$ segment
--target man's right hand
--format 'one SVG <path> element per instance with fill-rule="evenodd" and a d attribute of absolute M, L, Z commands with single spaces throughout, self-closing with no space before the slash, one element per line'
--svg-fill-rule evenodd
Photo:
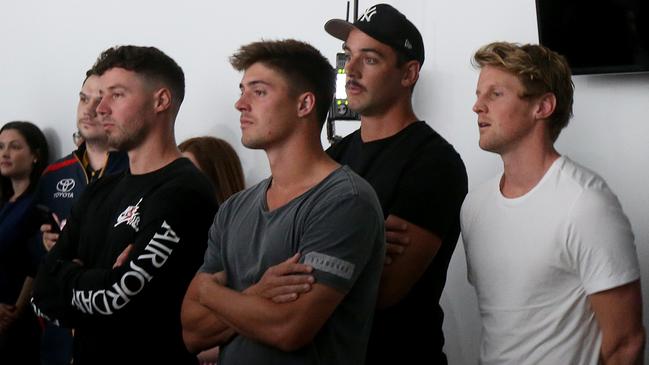
<path fill-rule="evenodd" d="M 56 243 L 59 237 L 59 234 L 57 233 L 52 232 L 52 226 L 49 224 L 44 224 L 40 227 L 40 231 L 42 232 L 42 241 L 44 246 L 47 251 L 50 251 L 51 249 Z"/>
<path fill-rule="evenodd" d="M 291 302 L 297 299 L 299 295 L 310 291 L 315 279 L 310 273 L 314 270 L 312 267 L 307 265 L 298 263 L 300 255 L 298 252 L 294 256 L 279 264 L 268 268 L 262 277 L 259 282 L 245 290 L 244 293 L 248 294 L 257 295 L 271 300 L 276 303 L 284 303 Z"/>
<path fill-rule="evenodd" d="M 386 241 L 386 255 L 384 263 L 386 265 L 390 265 L 396 257 L 403 254 L 411 240 L 408 222 L 394 215 L 389 215 L 385 221 Z"/>

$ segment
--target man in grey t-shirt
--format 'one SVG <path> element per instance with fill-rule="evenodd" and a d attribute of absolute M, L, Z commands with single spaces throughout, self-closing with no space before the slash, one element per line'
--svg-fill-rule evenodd
<path fill-rule="evenodd" d="M 325 154 L 319 140 L 320 131 L 333 95 L 335 75 L 328 61 L 310 45 L 292 40 L 253 43 L 242 47 L 231 59 L 232 66 L 245 72 L 240 86 L 242 95 L 234 106 L 241 112 L 242 143 L 249 148 L 264 149 L 269 159 L 272 177 L 234 196 L 223 204 L 211 229 L 204 264 L 188 289 L 182 310 L 183 334 L 188 349 L 196 351 L 222 344 L 219 364 L 363 364 L 375 304 L 384 253 L 384 231 L 381 207 L 371 186 L 348 168 L 340 166 Z"/>

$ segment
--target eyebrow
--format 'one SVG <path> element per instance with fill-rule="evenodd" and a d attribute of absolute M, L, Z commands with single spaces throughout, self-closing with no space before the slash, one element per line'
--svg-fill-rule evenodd
<path fill-rule="evenodd" d="M 116 85 L 112 85 L 105 88 L 108 91 L 113 91 L 116 89 L 122 89 L 127 90 L 129 89 L 125 86 L 121 84 L 114 84 Z M 104 88 L 99 88 L 98 94 L 101 95 L 104 93 Z"/>
<path fill-rule="evenodd" d="M 121 84 L 115 84 L 117 85 L 113 85 L 106 88 L 109 90 L 112 90 L 120 88 L 121 89 L 127 89 L 127 87 Z"/>
<path fill-rule="evenodd" d="M 486 92 L 490 91 L 499 86 L 496 84 L 490 84 L 482 89 L 476 88 L 475 92 L 477 96 L 478 95 L 482 92 L 480 91 L 483 90 Z"/>
<path fill-rule="evenodd" d="M 239 84 L 239 88 L 242 89 L 246 86 L 250 87 L 258 85 L 273 86 L 269 82 L 261 80 L 253 80 L 245 83 L 245 86 L 243 82 Z"/>
<path fill-rule="evenodd" d="M 375 48 L 365 47 L 367 48 L 361 48 L 360 51 L 362 53 L 373 53 L 377 55 L 382 58 L 385 58 L 385 55 L 377 49 Z M 344 43 L 342 48 L 346 51 L 351 51 L 351 49 L 346 45 L 348 44 Z"/>
<path fill-rule="evenodd" d="M 488 85 L 484 88 L 482 90 L 486 91 L 484 92 L 489 92 L 495 90 L 493 89 L 499 88 L 504 89 L 508 91 L 517 92 L 511 87 L 512 86 L 502 82 L 495 82 L 493 83 Z M 476 88 L 476 95 L 479 95 L 479 89 Z"/>

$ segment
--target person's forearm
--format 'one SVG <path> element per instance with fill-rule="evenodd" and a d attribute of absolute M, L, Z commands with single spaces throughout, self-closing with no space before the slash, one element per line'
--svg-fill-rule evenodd
<path fill-rule="evenodd" d="M 196 353 L 209 348 L 226 343 L 237 333 L 228 326 L 210 310 L 193 299 L 185 299 L 183 306 L 181 315 L 183 327 L 183 338 L 186 346 L 190 352 Z"/>
<path fill-rule="evenodd" d="M 644 352 L 645 336 L 644 328 L 632 334 L 630 334 L 623 340 L 618 342 L 613 346 L 607 346 L 607 341 L 603 341 L 601 352 L 601 363 L 604 365 L 640 365 L 644 364 L 643 357 Z"/>
<path fill-rule="evenodd" d="M 30 298 L 33 286 L 33 278 L 28 276 L 24 281 L 23 286 L 15 304 L 18 311 L 22 311 L 25 307 L 29 305 L 29 298 Z"/>
<path fill-rule="evenodd" d="M 283 304 L 277 304 L 263 298 L 253 295 L 248 295 L 237 292 L 219 284 L 212 283 L 201 291 L 203 292 L 199 295 L 199 302 L 211 310 L 231 328 L 239 334 L 259 341 L 281 349 L 289 350 L 293 349 L 293 343 L 295 339 L 290 336 L 294 333 L 289 327 L 291 322 L 280 308 Z"/>

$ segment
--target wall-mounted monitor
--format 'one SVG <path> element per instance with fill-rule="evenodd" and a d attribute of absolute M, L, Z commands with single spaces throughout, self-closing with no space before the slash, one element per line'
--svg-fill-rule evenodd
<path fill-rule="evenodd" d="M 574 74 L 625 73 L 642 72 L 649 72 L 649 0 L 536 0 L 539 40 L 541 44 L 565 56 L 570 64 Z"/>

